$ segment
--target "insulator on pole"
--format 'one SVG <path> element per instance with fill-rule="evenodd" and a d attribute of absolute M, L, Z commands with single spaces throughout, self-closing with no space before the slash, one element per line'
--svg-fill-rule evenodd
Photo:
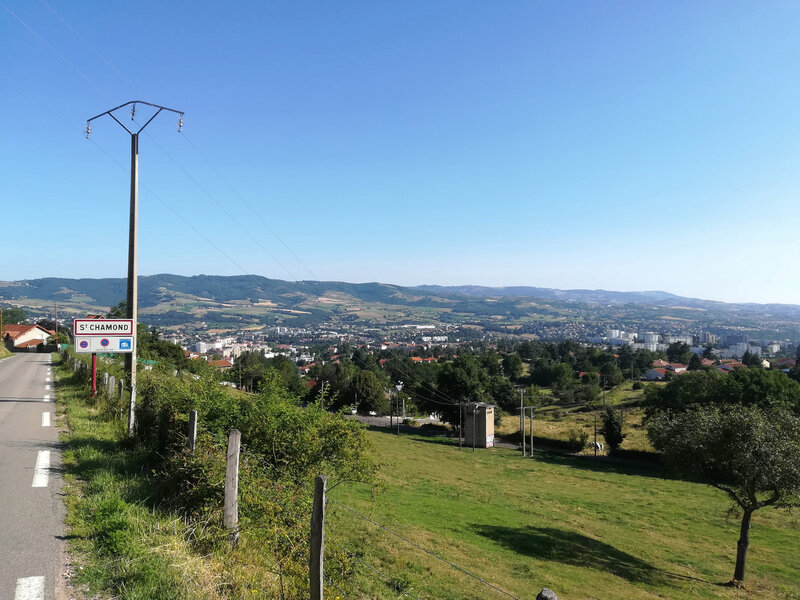
<path fill-rule="evenodd" d="M 86 125 L 85 133 L 86 139 L 89 139 L 91 132 L 91 127 L 90 123 L 87 122 L 87 127 Z"/>
<path fill-rule="evenodd" d="M 179 133 L 182 132 L 183 123 L 183 119 L 182 114 L 179 118 L 178 125 L 178 131 Z"/>
<path fill-rule="evenodd" d="M 135 120 L 136 107 L 136 103 L 134 103 L 132 104 L 131 115 L 131 119 L 132 121 Z"/>

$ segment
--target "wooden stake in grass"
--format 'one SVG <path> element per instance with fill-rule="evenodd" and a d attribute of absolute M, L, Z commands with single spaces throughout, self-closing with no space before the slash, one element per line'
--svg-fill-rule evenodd
<path fill-rule="evenodd" d="M 229 434 L 226 458 L 226 472 L 224 502 L 224 514 L 223 521 L 224 527 L 230 531 L 230 542 L 232 547 L 236 546 L 238 542 L 238 478 L 241 435 L 240 431 L 236 429 L 231 429 Z"/>
<path fill-rule="evenodd" d="M 327 479 L 325 475 L 316 476 L 314 498 L 311 525 L 309 575 L 311 600 L 323 600 L 323 577 L 324 555 L 324 530 L 326 485 Z"/>
<path fill-rule="evenodd" d="M 197 433 L 197 410 L 191 410 L 189 415 L 188 436 L 188 444 L 189 452 L 193 453 L 195 449 Z"/>

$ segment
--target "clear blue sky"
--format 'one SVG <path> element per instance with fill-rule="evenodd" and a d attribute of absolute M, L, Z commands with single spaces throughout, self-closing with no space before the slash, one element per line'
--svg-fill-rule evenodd
<path fill-rule="evenodd" d="M 129 136 L 109 118 L 95 122 L 90 142 L 81 133 L 87 118 L 131 99 L 145 100 L 186 111 L 184 133 L 178 135 L 174 116 L 161 114 L 140 141 L 140 273 L 223 274 L 254 273 L 282 279 L 327 279 L 364 282 L 506 285 L 665 291 L 716 300 L 800 303 L 800 34 L 800 2 L 449 2 L 207 2 L 0 0 L 1 205 L 0 280 L 55 276 L 88 278 L 126 275 Z M 43 231 L 57 231 L 59 244 L 44 243 Z"/>

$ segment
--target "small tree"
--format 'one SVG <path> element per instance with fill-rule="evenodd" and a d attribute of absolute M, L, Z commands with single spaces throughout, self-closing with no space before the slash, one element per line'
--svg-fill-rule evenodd
<path fill-rule="evenodd" d="M 725 406 L 712 405 L 702 406 L 681 413 L 659 412 L 648 420 L 648 436 L 656 449 L 662 452 L 666 464 L 678 473 L 704 481 L 725 492 L 742 513 L 736 561 L 732 585 L 743 585 L 751 521 L 754 511 L 767 506 L 788 507 L 800 505 L 800 419 L 787 409 L 779 407 L 764 409 L 754 405 L 748 406 L 737 404 Z"/>
<path fill-rule="evenodd" d="M 746 351 L 742 358 L 742 363 L 749 367 L 761 367 L 761 359 L 756 354 L 749 352 L 751 351 Z"/>
<path fill-rule="evenodd" d="M 515 381 L 522 375 L 523 369 L 523 363 L 521 357 L 516 353 L 505 355 L 502 361 L 503 372 L 510 380 Z"/>
<path fill-rule="evenodd" d="M 603 416 L 603 421 L 601 429 L 601 433 L 604 437 L 609 448 L 609 454 L 615 454 L 620 447 L 625 435 L 623 432 L 623 417 L 621 412 L 608 405 Z"/>
<path fill-rule="evenodd" d="M 667 349 L 667 357 L 670 362 L 684 362 L 689 360 L 690 348 L 685 342 L 674 342 L 669 345 Z"/>

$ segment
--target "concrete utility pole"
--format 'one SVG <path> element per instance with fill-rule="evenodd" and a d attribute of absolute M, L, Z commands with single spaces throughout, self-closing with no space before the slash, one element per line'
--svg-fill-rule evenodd
<path fill-rule="evenodd" d="M 85 133 L 88 140 L 91 133 L 91 122 L 101 117 L 108 115 L 131 135 L 131 170 L 130 195 L 129 240 L 127 282 L 127 318 L 133 320 L 132 352 L 126 355 L 125 363 L 130 385 L 130 405 L 128 427 L 128 434 L 133 435 L 135 423 L 136 390 L 137 384 L 136 372 L 137 360 L 137 322 L 138 300 L 137 259 L 138 197 L 138 149 L 139 135 L 159 113 L 165 110 L 179 115 L 178 132 L 182 129 L 184 112 L 162 106 L 140 101 L 130 101 L 121 105 L 88 119 Z M 135 122 L 136 109 L 137 103 L 157 109 L 141 127 L 130 129 L 118 119 L 114 112 L 131 105 L 131 120 Z"/>

